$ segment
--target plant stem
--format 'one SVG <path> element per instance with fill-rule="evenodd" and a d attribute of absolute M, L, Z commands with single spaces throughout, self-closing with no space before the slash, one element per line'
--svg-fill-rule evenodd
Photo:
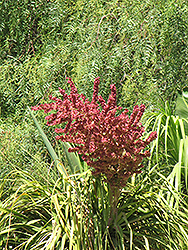
<path fill-rule="evenodd" d="M 117 188 L 113 188 L 113 191 L 112 189 L 109 185 L 109 193 L 110 197 L 109 198 L 111 210 L 110 215 L 111 220 L 117 216 L 117 206 L 119 199 L 121 191 L 121 189 Z"/>

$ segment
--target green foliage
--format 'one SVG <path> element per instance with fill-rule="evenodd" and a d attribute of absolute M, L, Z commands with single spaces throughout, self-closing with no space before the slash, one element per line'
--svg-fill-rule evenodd
<path fill-rule="evenodd" d="M 156 176 L 157 172 L 153 170 L 149 172 L 145 178 L 141 178 L 141 182 L 128 186 L 122 193 L 119 200 L 115 214 L 111 214 L 111 209 L 109 201 L 109 187 L 100 180 L 94 180 L 89 172 L 81 175 L 75 175 L 65 180 L 61 175 L 57 182 L 46 180 L 46 183 L 42 183 L 24 171 L 20 171 L 14 170 L 4 177 L 3 182 L 1 182 L 0 213 L 1 217 L 0 224 L 1 228 L 0 237 L 0 243 L 3 248 L 6 246 L 25 250 L 38 249 L 81 249 L 85 250 L 90 249 L 135 249 L 140 250 L 149 248 L 153 250 L 162 249 L 177 249 L 182 250 L 187 249 L 188 243 L 186 209 L 180 203 L 181 214 L 176 210 L 170 207 L 164 198 L 159 192 L 159 185 L 161 190 L 168 190 L 170 186 L 167 180 L 165 183 L 163 178 L 153 178 L 152 175 Z M 180 195 L 174 191 L 170 191 L 176 200 Z M 6 189 L 2 187 L 7 183 L 12 184 Z"/>
<path fill-rule="evenodd" d="M 157 3 L 151 0 L 149 1 L 134 1 L 130 2 L 114 1 L 109 2 L 99 1 L 77 1 L 73 7 L 73 11 L 67 20 L 66 25 L 67 32 L 57 49 L 67 51 L 68 60 L 63 56 L 67 63 L 67 71 L 73 78 L 75 82 L 79 82 L 79 88 L 81 92 L 91 92 L 91 85 L 89 84 L 94 77 L 100 76 L 102 80 L 102 87 L 101 91 L 107 95 L 106 90 L 110 83 L 114 82 L 119 90 L 119 96 L 124 106 L 132 106 L 136 101 L 140 102 L 144 102 L 150 105 L 158 101 L 159 96 L 164 99 L 167 98 L 172 100 L 176 94 L 177 88 L 182 88 L 187 82 L 186 69 L 187 67 L 185 59 L 187 54 L 187 15 L 188 7 L 186 1 L 161 1 Z"/>
<path fill-rule="evenodd" d="M 8 173 L 16 168 L 17 169 L 26 171 L 37 179 L 46 182 L 46 178 L 56 180 L 58 177 L 58 170 L 62 167 L 60 162 L 64 162 L 66 169 L 68 164 L 63 150 L 61 145 L 54 139 L 53 134 L 49 128 L 48 133 L 50 142 L 53 146 L 60 161 L 58 165 L 56 163 L 58 162 L 52 160 L 48 152 L 48 147 L 44 143 L 32 121 L 30 115 L 27 113 L 24 120 L 20 123 L 15 123 L 15 121 L 10 119 L 10 117 L 8 121 L 0 120 L 0 177 L 5 174 Z"/>
<path fill-rule="evenodd" d="M 31 110 L 28 108 L 30 114 L 43 140 L 43 141 L 47 148 L 53 160 L 53 161 L 57 166 L 58 170 L 63 176 L 67 177 L 68 175 L 67 171 L 58 157 L 46 135 L 42 129 L 39 123 Z M 85 170 L 88 170 L 86 164 L 83 163 L 84 166 L 83 167 L 79 157 L 80 156 L 76 153 L 72 153 L 68 152 L 68 150 L 71 146 L 70 143 L 66 142 L 60 142 L 60 144 L 64 151 L 66 156 L 69 167 L 69 170 L 68 170 L 70 174 L 74 174 L 77 172 L 82 173 L 84 169 Z"/>
<path fill-rule="evenodd" d="M 33 102 L 37 103 L 52 82 L 57 86 L 61 86 L 66 76 L 70 76 L 78 83 L 79 91 L 91 97 L 93 78 L 101 76 L 101 94 L 107 98 L 110 83 L 115 83 L 118 90 L 118 101 L 122 106 L 131 108 L 134 104 L 143 102 L 147 105 L 158 105 L 159 99 L 173 101 L 177 94 L 177 90 L 187 85 L 187 66 L 185 58 L 187 58 L 188 4 L 183 0 L 171 0 L 157 2 L 153 0 L 145 1 L 119 1 L 115 0 L 108 2 L 103 0 L 95 1 L 65 1 L 55 0 L 44 3 L 40 1 L 35 2 L 3 1 L 1 5 L 2 20 L 1 24 L 2 40 L 0 44 L 3 51 L 3 58 L 1 67 L 0 94 L 2 109 L 2 113 L 17 112 L 20 108 L 25 110 L 26 104 L 30 106 Z M 29 51 L 34 55 L 31 43 L 33 43 L 36 58 L 31 60 Z"/>
<path fill-rule="evenodd" d="M 8 183 L 1 183 L 1 201 L 0 210 L 1 218 L 0 225 L 1 229 L 0 238 L 0 244 L 2 249 L 9 249 L 14 248 L 19 245 L 19 249 L 29 249 L 30 243 L 29 241 L 36 240 L 36 236 L 38 236 L 39 242 L 43 237 L 47 237 L 49 233 L 51 221 L 51 209 L 49 201 L 50 197 L 49 186 L 48 188 L 49 183 L 47 179 L 45 183 L 42 183 L 34 178 L 27 172 L 17 171 L 10 171 L 8 175 L 4 177 L 8 182 L 9 187 L 2 189 L 3 185 Z M 13 233 L 17 232 L 15 236 Z M 36 249 L 42 249 L 41 247 Z M 41 230 L 44 228 L 46 230 Z"/>
<path fill-rule="evenodd" d="M 26 55 L 33 55 L 35 56 L 46 43 L 46 37 L 49 43 L 50 42 L 58 37 L 58 30 L 61 25 L 61 21 L 60 16 L 58 10 L 57 1 L 53 1 L 49 0 L 44 2 L 40 0 L 34 1 L 26 0 L 22 1 L 20 0 L 16 1 L 11 0 L 0 1 L 0 45 L 1 43 L 0 52 L 0 60 L 8 57 L 15 57 L 20 59 Z"/>
<path fill-rule="evenodd" d="M 184 125 L 185 121 L 177 116 L 172 115 L 172 112 L 170 108 L 168 103 L 166 101 L 165 107 L 158 110 L 152 111 L 148 111 L 145 115 L 145 119 L 147 120 L 146 125 L 148 126 L 152 126 L 152 130 L 156 130 L 158 135 L 158 136 L 152 147 L 151 152 L 151 163 L 150 161 L 151 166 L 156 163 L 161 167 L 164 166 L 164 174 L 167 178 L 170 181 L 171 185 L 175 187 L 177 191 L 179 191 L 187 193 L 188 189 L 188 162 L 187 158 L 188 146 L 188 141 Z"/>
<path fill-rule="evenodd" d="M 1 75 L 0 76 L 0 97 L 1 117 L 16 116 L 18 120 L 24 117 L 25 111 L 27 106 L 35 105 L 39 102 L 48 97 L 52 90 L 56 90 L 57 92 L 59 86 L 65 87 L 65 81 L 64 70 L 63 66 L 53 58 L 47 60 L 44 56 L 40 61 L 37 57 L 33 58 L 29 58 L 22 63 L 16 60 L 6 61 L 6 64 L 1 65 L 0 68 Z"/>
<path fill-rule="evenodd" d="M 29 108 L 28 108 L 30 115 L 31 115 L 36 126 L 45 144 L 55 164 L 56 164 L 59 171 L 63 176 L 67 177 L 67 173 L 65 168 L 64 166 L 58 157 L 56 153 L 51 144 L 46 135 L 42 129 L 36 118 Z"/>
<path fill-rule="evenodd" d="M 177 98 L 176 105 L 176 110 L 175 110 L 177 115 L 181 118 L 184 118 L 185 120 L 184 124 L 185 128 L 185 133 L 188 137 L 188 87 L 185 87 L 180 95 L 180 93 L 179 93 Z"/>

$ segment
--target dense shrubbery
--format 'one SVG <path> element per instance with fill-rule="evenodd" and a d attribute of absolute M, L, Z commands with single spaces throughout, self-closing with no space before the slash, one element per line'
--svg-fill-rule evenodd
<path fill-rule="evenodd" d="M 29 81 L 34 82 L 39 91 L 34 98 L 41 98 L 41 90 L 54 81 L 61 86 L 65 76 L 70 76 L 78 83 L 80 91 L 91 97 L 92 79 L 101 76 L 101 93 L 107 97 L 110 83 L 115 83 L 118 90 L 118 101 L 125 107 L 131 107 L 137 102 L 143 102 L 147 105 L 157 104 L 159 98 L 173 100 L 176 96 L 176 90 L 181 88 L 187 84 L 187 67 L 186 60 L 187 56 L 188 6 L 187 2 L 182 0 L 176 1 L 161 1 L 157 4 L 154 0 L 146 1 L 135 1 L 131 2 L 123 1 L 57 1 L 39 2 L 27 2 L 23 6 L 20 2 L 6 1 L 1 5 L 2 10 L 1 39 L 1 49 L 3 57 L 1 57 L 1 79 L 0 83 L 1 91 L 1 99 L 6 110 L 10 103 L 17 107 L 26 108 L 21 99 L 23 94 L 27 96 Z M 22 94 L 14 96 L 17 91 L 17 84 Z M 9 85 L 9 96 L 3 93 Z M 15 11 L 11 18 L 5 18 Z M 40 71 L 42 63 L 44 74 Z M 36 56 L 34 60 L 27 56 Z M 32 104 L 32 100 L 28 100 L 28 104 Z M 15 76 L 15 71 L 19 73 Z M 50 77 L 48 71 L 50 68 Z"/>
<path fill-rule="evenodd" d="M 57 1 L 44 1 L 46 2 L 40 0 L 34 1 L 27 0 L 23 1 L 18 0 L 18 1 L 9 0 L 7 1 L 1 1 L 0 4 L 0 18 L 1 23 L 0 30 L 1 34 L 0 39 L 1 48 L 0 49 L 0 55 L 1 60 L 8 57 L 14 57 L 22 61 L 23 61 L 25 57 L 31 55 L 35 56 L 46 44 L 46 40 L 47 38 L 49 43 L 58 37 L 58 32 L 61 25 L 61 16 L 58 10 L 58 5 Z"/>
<path fill-rule="evenodd" d="M 0 66 L 0 69 L 2 73 L 0 77 L 0 93 L 1 115 L 5 117 L 15 114 L 18 118 L 18 115 L 24 116 L 25 110 L 28 105 L 33 105 L 37 103 L 42 99 L 48 96 L 52 89 L 57 89 L 57 88 L 61 82 L 61 86 L 64 86 L 64 76 L 62 76 L 62 72 L 61 65 L 58 65 L 59 69 L 57 71 L 56 65 L 51 63 L 50 60 L 45 60 L 45 59 L 38 61 L 37 58 L 29 58 L 22 63 L 18 62 L 15 60 L 7 60 L 4 64 Z"/>

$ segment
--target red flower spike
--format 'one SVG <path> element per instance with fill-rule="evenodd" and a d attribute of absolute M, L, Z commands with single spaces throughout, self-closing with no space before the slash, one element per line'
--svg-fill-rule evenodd
<path fill-rule="evenodd" d="M 65 91 L 59 88 L 60 93 L 62 94 L 63 100 L 50 96 L 51 103 L 42 104 L 37 107 L 32 107 L 32 110 L 39 110 L 43 109 L 46 114 L 53 110 L 56 112 L 47 116 L 46 115 L 47 124 L 51 126 L 67 122 L 65 128 L 56 128 L 55 132 L 59 134 L 55 139 L 73 143 L 76 148 L 69 148 L 69 152 L 78 152 L 91 168 L 93 168 L 93 175 L 98 176 L 102 174 L 106 176 L 106 181 L 110 184 L 112 188 L 116 187 L 121 188 L 125 186 L 129 177 L 136 173 L 140 173 L 143 166 L 141 163 L 143 158 L 151 156 L 148 150 L 144 151 L 145 147 L 157 137 L 157 132 L 152 132 L 146 140 L 142 140 L 141 138 L 144 132 L 144 128 L 140 122 L 140 120 L 145 110 L 144 104 L 134 107 L 133 112 L 129 118 L 127 109 L 117 116 L 116 111 L 123 108 L 116 106 L 116 89 L 115 84 L 111 85 L 111 93 L 107 102 L 100 96 L 98 96 L 98 90 L 100 81 L 98 76 L 94 82 L 93 95 L 91 103 L 83 94 L 79 95 L 77 89 L 71 79 L 72 78 L 67 78 L 71 88 L 70 95 L 66 94 Z"/>
<path fill-rule="evenodd" d="M 100 78 L 99 77 L 94 80 L 93 94 L 92 103 L 96 103 L 98 99 L 98 89 L 100 81 Z"/>

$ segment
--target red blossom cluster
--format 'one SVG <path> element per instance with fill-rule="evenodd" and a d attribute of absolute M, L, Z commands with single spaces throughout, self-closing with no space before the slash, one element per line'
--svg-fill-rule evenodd
<path fill-rule="evenodd" d="M 126 108 L 120 115 L 116 115 L 117 111 L 123 109 L 116 106 L 116 89 L 115 84 L 111 85 L 111 93 L 107 102 L 100 96 L 98 96 L 99 78 L 95 78 L 93 96 L 91 103 L 83 94 L 78 94 L 77 88 L 76 88 L 70 77 L 68 83 L 70 84 L 71 90 L 70 95 L 66 94 L 64 89 L 58 88 L 63 98 L 61 99 L 50 96 L 51 103 L 41 104 L 37 107 L 32 107 L 33 110 L 42 110 L 46 113 L 53 111 L 53 113 L 46 117 L 48 126 L 58 125 L 66 122 L 66 126 L 63 128 L 56 128 L 55 132 L 59 134 L 56 139 L 72 143 L 76 146 L 69 149 L 69 152 L 77 152 L 81 155 L 83 160 L 94 169 L 93 174 L 96 176 L 102 174 L 106 176 L 106 181 L 113 187 L 119 187 L 121 188 L 126 185 L 128 178 L 135 173 L 140 173 L 143 166 L 141 163 L 144 158 L 149 156 L 150 154 L 148 150 L 144 151 L 144 148 L 157 137 L 156 132 L 152 132 L 146 140 L 141 139 L 145 128 L 139 123 L 145 109 L 145 105 L 135 106 L 130 117 L 127 115 L 128 111 Z"/>

